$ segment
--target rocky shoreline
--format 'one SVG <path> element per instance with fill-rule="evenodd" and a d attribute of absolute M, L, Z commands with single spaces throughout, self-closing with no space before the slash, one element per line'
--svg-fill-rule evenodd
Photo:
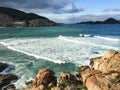
<path fill-rule="evenodd" d="M 114 51 L 108 51 L 110 52 L 106 52 L 103 56 L 95 58 L 92 58 L 90 61 L 90 65 L 88 66 L 80 66 L 77 71 L 77 73 L 78 74 L 74 75 L 68 72 L 61 72 L 59 77 L 57 80 L 57 78 L 54 71 L 46 68 L 40 69 L 36 76 L 32 81 L 26 82 L 27 87 L 22 89 L 16 89 L 14 85 L 10 82 L 12 81 L 16 81 L 18 78 L 17 76 L 10 74 L 0 74 L 0 90 L 120 90 L 120 52 Z M 0 73 L 8 67 L 8 65 L 4 63 L 0 63 Z"/>

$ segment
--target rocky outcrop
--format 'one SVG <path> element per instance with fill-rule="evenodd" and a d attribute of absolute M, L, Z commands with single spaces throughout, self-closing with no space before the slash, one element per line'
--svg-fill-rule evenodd
<path fill-rule="evenodd" d="M 26 82 L 27 86 L 26 88 L 19 90 L 120 90 L 120 52 L 114 51 L 110 51 L 106 53 L 101 57 L 93 58 L 92 57 L 90 64 L 90 66 L 82 66 L 78 68 L 77 72 L 78 72 L 76 76 L 68 72 L 61 72 L 60 74 L 60 78 L 59 76 L 58 80 L 58 82 L 54 72 L 55 71 L 45 68 L 44 68 L 39 71 L 34 79 L 35 80 L 29 81 L 31 82 Z M 14 86 L 15 85 L 8 85 L 12 80 L 16 80 L 17 77 L 16 77 L 12 75 L 0 75 L 0 86 L 1 88 L 7 85 L 9 86 L 5 88 L 7 88 L 12 90 L 16 90 Z"/>
<path fill-rule="evenodd" d="M 57 82 L 57 79 L 54 72 L 53 71 L 53 70 L 48 69 L 44 68 L 40 70 L 33 81 L 31 87 L 27 90 L 46 90 L 44 89 L 48 88 L 52 86 L 55 86 Z"/>
<path fill-rule="evenodd" d="M 10 74 L 5 74 L 7 75 L 0 75 L 0 88 L 6 88 L 12 81 L 14 81 L 18 79 L 18 77 L 14 75 Z M 6 86 L 6 87 L 5 87 L 5 86 Z"/>
<path fill-rule="evenodd" d="M 88 90 L 120 90 L 120 52 L 115 51 L 111 51 L 106 53 L 103 55 L 103 57 L 94 58 L 91 60 L 90 67 L 86 66 L 81 66 L 78 70 L 79 75 L 81 76 L 82 80 L 85 84 L 87 86 Z"/>
<path fill-rule="evenodd" d="M 17 80 L 19 78 L 15 75 L 11 74 L 5 74 L 1 73 L 2 72 L 7 69 L 9 65 L 5 63 L 1 63 L 0 61 L 0 89 L 1 90 L 15 90 L 15 86 L 11 83 Z M 10 88 L 11 88 L 12 89 L 10 89 Z"/>
<path fill-rule="evenodd" d="M 72 74 L 68 72 L 62 72 L 60 73 L 60 77 L 57 83 L 57 77 L 56 79 L 55 74 L 52 70 L 44 68 L 40 70 L 34 80 L 32 82 L 30 87 L 29 85 L 29 87 L 22 90 L 79 90 L 83 89 L 84 90 L 88 90 L 85 88 L 87 87 L 83 85 L 83 83 L 78 81 L 76 77 Z"/>
<path fill-rule="evenodd" d="M 98 70 L 89 70 L 87 71 L 86 71 L 83 73 L 81 75 L 83 79 L 83 81 L 87 87 L 89 89 L 87 90 L 119 90 L 120 88 L 119 84 L 120 86 L 120 82 L 118 81 L 120 76 L 120 73 L 111 73 L 105 74 L 101 72 Z M 116 89 L 113 88 L 114 85 L 116 88 Z"/>
<path fill-rule="evenodd" d="M 115 51 L 111 51 L 106 53 L 102 56 L 104 57 L 95 58 L 91 59 L 91 68 L 93 69 L 102 71 L 103 73 L 116 72 L 120 72 L 120 52 Z"/>

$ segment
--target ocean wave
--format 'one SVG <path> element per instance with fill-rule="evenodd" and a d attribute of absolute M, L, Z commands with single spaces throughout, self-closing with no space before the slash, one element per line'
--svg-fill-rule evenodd
<path fill-rule="evenodd" d="M 76 43 L 82 44 L 95 46 L 104 48 L 108 49 L 119 50 L 117 47 L 110 46 L 98 44 L 87 42 L 82 41 L 69 38 L 65 37 L 60 35 L 59 38 L 59 39 L 63 39 L 62 40 Z"/>
<path fill-rule="evenodd" d="M 105 37 L 99 36 L 94 36 L 100 39 L 108 40 L 109 41 L 113 41 L 117 42 L 120 41 L 120 39 L 114 38 Z"/>
<path fill-rule="evenodd" d="M 93 37 L 93 35 L 91 34 L 79 34 L 80 37 Z"/>
<path fill-rule="evenodd" d="M 5 42 L 0 42 L 0 44 L 3 44 L 1 45 L 7 46 L 7 48 L 12 50 L 15 51 L 26 54 L 26 55 L 35 57 L 37 59 L 42 59 L 50 61 L 56 63 L 61 64 L 62 63 L 66 63 L 64 61 L 51 59 L 51 58 L 44 57 L 37 55 L 24 51 L 20 50 L 8 45 L 9 44 L 3 43 Z"/>

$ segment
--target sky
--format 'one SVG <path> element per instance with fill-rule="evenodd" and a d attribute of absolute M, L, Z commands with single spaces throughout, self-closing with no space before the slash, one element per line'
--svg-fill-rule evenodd
<path fill-rule="evenodd" d="M 112 17 L 116 19 L 120 20 L 120 0 L 0 0 L 0 6 L 10 7 L 13 8 L 17 9 L 30 13 L 35 13 L 42 16 L 49 18 L 49 19 L 59 23 L 68 23 L 66 24 L 76 23 L 84 21 L 88 21 L 92 20 L 93 21 L 98 21 L 96 20 L 102 21 L 108 18 Z"/>

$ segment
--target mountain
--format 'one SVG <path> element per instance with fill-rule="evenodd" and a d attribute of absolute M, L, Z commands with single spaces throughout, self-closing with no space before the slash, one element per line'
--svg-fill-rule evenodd
<path fill-rule="evenodd" d="M 109 18 L 104 21 L 97 21 L 93 22 L 95 21 L 91 21 L 76 23 L 79 24 L 120 24 L 120 21 L 117 20 L 113 18 Z"/>
<path fill-rule="evenodd" d="M 48 26 L 57 26 L 58 24 L 50 20 L 49 19 L 42 16 L 40 16 L 36 14 L 32 13 L 28 13 L 18 10 L 12 8 L 4 7 L 0 7 L 0 26 L 13 26 L 14 28 L 14 26 L 18 27 L 16 26 L 20 27 L 18 26 L 23 27 L 21 26 L 29 27 L 33 27 Z"/>

